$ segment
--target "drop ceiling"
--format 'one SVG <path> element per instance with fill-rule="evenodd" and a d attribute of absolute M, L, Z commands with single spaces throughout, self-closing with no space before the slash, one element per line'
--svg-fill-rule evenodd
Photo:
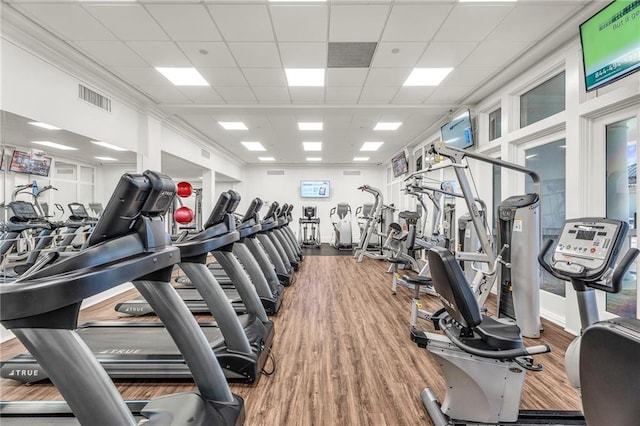
<path fill-rule="evenodd" d="M 151 104 L 168 114 L 171 120 L 204 136 L 207 143 L 216 145 L 248 164 L 260 163 L 257 157 L 275 157 L 274 164 L 301 164 L 307 156 L 322 156 L 322 164 L 350 164 L 354 157 L 369 156 L 368 165 L 383 162 L 403 148 L 434 132 L 450 112 L 480 100 L 479 90 L 498 82 L 497 76 L 543 39 L 548 53 L 571 36 L 578 36 L 577 26 L 566 31 L 562 26 L 587 6 L 594 6 L 592 1 L 535 1 L 463 3 L 457 1 L 417 0 L 332 0 L 322 3 L 214 0 L 208 1 L 149 0 L 137 1 L 13 1 L 5 3 L 88 57 L 148 97 Z M 328 44 L 337 43 L 377 43 L 369 67 L 327 68 Z M 453 71 L 437 87 L 402 87 L 413 67 L 453 67 Z M 173 86 L 154 67 L 195 67 L 211 86 L 203 87 Z M 326 68 L 325 87 L 288 87 L 283 68 Z M 323 121 L 324 130 L 303 132 L 297 129 L 297 121 Z M 226 131 L 217 121 L 242 121 L 249 127 L 247 131 Z M 385 141 L 380 151 L 364 154 L 358 150 L 365 141 Z M 304 141 L 322 141 L 322 153 L 306 154 L 301 146 Z M 378 121 L 403 122 L 397 131 L 373 131 Z M 261 141 L 266 152 L 250 152 L 241 145 L 242 141 Z M 548 42 L 562 30 L 556 44 Z"/>

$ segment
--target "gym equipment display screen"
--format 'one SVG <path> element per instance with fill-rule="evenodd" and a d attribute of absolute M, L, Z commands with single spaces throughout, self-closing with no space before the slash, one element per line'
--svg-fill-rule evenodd
<path fill-rule="evenodd" d="M 48 177 L 52 159 L 49 157 L 34 158 L 30 153 L 15 150 L 14 149 L 8 171 L 14 172 Z"/>
<path fill-rule="evenodd" d="M 467 110 L 441 127 L 441 140 L 447 145 L 455 148 L 464 149 L 474 146 L 472 122 L 471 121 L 470 111 Z"/>
<path fill-rule="evenodd" d="M 580 32 L 582 48 L 585 85 L 587 91 L 591 91 L 617 80 L 640 69 L 640 2 L 629 0 L 616 0 L 611 3 L 580 25 Z"/>
<path fill-rule="evenodd" d="M 330 198 L 330 181 L 301 181 L 300 186 L 300 196 L 303 198 Z"/>
<path fill-rule="evenodd" d="M 408 163 L 405 152 L 404 151 L 392 158 L 391 163 L 392 161 L 392 166 L 394 177 L 394 179 L 408 172 Z"/>

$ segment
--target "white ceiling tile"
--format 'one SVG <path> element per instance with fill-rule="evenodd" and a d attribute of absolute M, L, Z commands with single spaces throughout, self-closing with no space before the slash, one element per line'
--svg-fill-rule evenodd
<path fill-rule="evenodd" d="M 412 70 L 409 68 L 372 68 L 369 72 L 365 85 L 367 87 L 374 87 L 395 86 L 397 88 L 402 85 Z"/>
<path fill-rule="evenodd" d="M 437 87 L 431 96 L 428 96 L 427 103 L 438 103 L 442 102 L 451 103 L 456 103 L 464 100 L 463 98 L 473 91 L 475 87 L 467 86 L 444 86 L 440 87 Z"/>
<path fill-rule="evenodd" d="M 362 90 L 362 87 L 326 87 L 326 103 L 347 104 L 357 104 L 360 94 Z"/>
<path fill-rule="evenodd" d="M 254 93 L 260 103 L 285 103 L 290 104 L 291 102 L 289 92 L 286 87 L 251 87 Z"/>
<path fill-rule="evenodd" d="M 103 5 L 91 5 L 85 4 L 84 8 L 108 28 L 119 38 L 124 41 L 137 40 L 168 40 L 169 37 L 142 6 L 133 4 Z"/>
<path fill-rule="evenodd" d="M 279 43 L 279 48 L 284 68 L 325 68 L 327 63 L 327 43 L 321 43 L 310 42 L 304 43 L 293 43 L 287 42 L 285 43 Z"/>
<path fill-rule="evenodd" d="M 435 91 L 435 87 L 402 87 L 395 96 L 392 101 L 392 103 L 397 104 L 402 104 L 423 103 Z"/>
<path fill-rule="evenodd" d="M 280 68 L 282 67 L 276 43 L 263 42 L 261 43 L 229 43 L 229 47 L 233 55 L 241 68 Z"/>
<path fill-rule="evenodd" d="M 160 103 L 187 103 L 191 101 L 174 86 L 172 85 L 167 85 L 165 86 L 142 86 L 141 89 L 143 91 L 148 95 Z"/>
<path fill-rule="evenodd" d="M 143 67 L 148 65 L 139 56 L 126 45 L 119 41 L 78 41 L 73 44 L 77 46 L 83 51 L 101 63 L 108 66 L 137 67 Z"/>
<path fill-rule="evenodd" d="M 242 87 L 248 85 L 243 75 L 239 69 L 235 68 L 197 68 L 210 85 L 216 87 Z"/>
<path fill-rule="evenodd" d="M 252 86 L 286 87 L 287 83 L 284 71 L 282 69 L 274 68 L 244 68 L 243 72 L 248 83 Z"/>
<path fill-rule="evenodd" d="M 175 4 L 170 5 L 147 5 L 146 8 L 172 39 L 178 41 L 217 41 L 222 39 L 218 31 L 208 13 L 207 9 L 203 5 Z"/>
<path fill-rule="evenodd" d="M 20 4 L 15 7 L 22 11 L 28 16 L 33 18 L 55 33 L 59 34 L 62 39 L 80 41 L 100 40 L 104 41 L 117 39 L 114 35 L 96 19 L 93 17 L 80 6 L 76 4 Z M 68 24 L 73 21 L 73 25 Z"/>
<path fill-rule="evenodd" d="M 326 70 L 326 82 L 327 86 L 345 87 L 348 86 L 362 86 L 368 74 L 369 70 L 368 68 L 330 68 Z"/>
<path fill-rule="evenodd" d="M 237 66 L 234 59 L 225 43 L 221 42 L 201 42 L 177 42 L 178 46 L 188 58 L 195 67 L 235 67 Z M 200 53 L 201 49 L 209 52 L 206 54 Z"/>
<path fill-rule="evenodd" d="M 517 42 L 520 41 L 537 41 L 545 37 L 555 28 L 564 21 L 582 8 L 582 5 L 573 5 L 561 4 L 561 2 L 554 2 L 554 4 L 534 4 L 520 3 L 516 4 L 514 8 L 487 38 L 488 40 Z"/>
<path fill-rule="evenodd" d="M 305 41 L 326 41 L 328 28 L 328 7 L 325 5 L 270 5 L 271 16 L 277 40 L 281 42 L 286 41 L 298 42 Z"/>
<path fill-rule="evenodd" d="M 215 90 L 229 103 L 254 103 L 256 100 L 250 88 L 246 87 L 220 87 Z"/>
<path fill-rule="evenodd" d="M 398 87 L 364 87 L 360 96 L 359 103 L 390 103 L 391 99 L 394 97 L 398 90 Z"/>
<path fill-rule="evenodd" d="M 433 40 L 436 41 L 479 41 L 485 38 L 504 18 L 514 6 L 511 3 L 507 4 L 482 4 L 458 3 L 454 8 L 437 32 Z"/>
<path fill-rule="evenodd" d="M 442 87 L 457 86 L 477 86 L 498 72 L 499 68 L 494 67 L 478 68 L 471 68 L 461 67 L 455 69 L 445 78 L 441 84 Z"/>
<path fill-rule="evenodd" d="M 431 42 L 422 56 L 417 63 L 417 67 L 456 67 L 477 47 L 478 43 L 476 42 Z"/>
<path fill-rule="evenodd" d="M 223 101 L 222 97 L 213 89 L 211 87 L 201 86 L 182 86 L 177 89 L 192 101 L 196 103 L 222 103 Z"/>
<path fill-rule="evenodd" d="M 364 5 L 337 5 L 331 7 L 330 28 L 329 40 L 333 42 L 371 42 L 378 41 L 384 26 L 389 10 L 389 6 L 383 5 Z"/>
<path fill-rule="evenodd" d="M 292 101 L 295 103 L 323 103 L 325 94 L 324 91 L 324 87 L 290 87 L 289 89 L 291 96 Z"/>
<path fill-rule="evenodd" d="M 372 67 L 414 67 L 426 48 L 428 43 L 424 42 L 382 42 L 378 44 L 371 66 Z M 396 53 L 392 52 L 397 49 Z"/>
<path fill-rule="evenodd" d="M 154 68 L 150 67 L 115 67 L 111 69 L 118 75 L 135 85 L 142 86 L 160 86 L 166 84 L 171 84 L 165 77 Z"/>
<path fill-rule="evenodd" d="M 209 5 L 208 7 L 214 20 L 222 34 L 227 41 L 270 41 L 274 40 L 273 31 L 267 8 L 264 4 L 238 5 Z"/>
<path fill-rule="evenodd" d="M 526 51 L 535 44 L 531 42 L 509 42 L 505 41 L 497 42 L 490 42 L 486 41 L 480 43 L 476 49 L 469 55 L 461 65 L 463 67 L 502 67 L 509 64 L 514 58 L 526 52 Z"/>
<path fill-rule="evenodd" d="M 432 5 L 394 5 L 385 28 L 382 38 L 383 41 L 430 41 L 442 23 L 452 9 L 452 5 L 442 5 L 434 4 Z"/>
<path fill-rule="evenodd" d="M 191 67 L 192 65 L 188 59 L 173 42 L 163 41 L 133 41 L 126 44 L 137 53 L 150 65 L 154 67 Z"/>

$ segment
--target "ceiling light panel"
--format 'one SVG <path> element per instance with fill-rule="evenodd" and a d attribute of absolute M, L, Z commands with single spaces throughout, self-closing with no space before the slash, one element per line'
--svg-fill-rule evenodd
<path fill-rule="evenodd" d="M 246 142 L 244 141 L 240 143 L 250 151 L 266 151 L 266 150 L 263 145 L 259 142 Z"/>
<path fill-rule="evenodd" d="M 405 81 L 403 86 L 438 86 L 444 79 L 454 68 L 414 68 L 409 76 Z"/>
<path fill-rule="evenodd" d="M 92 143 L 99 146 L 116 151 L 128 151 L 127 149 L 104 142 L 98 141 L 91 141 L 91 143 Z"/>
<path fill-rule="evenodd" d="M 376 151 L 382 146 L 384 142 L 379 141 L 381 142 L 375 141 L 377 142 L 365 142 L 362 146 L 360 150 L 361 151 Z"/>
<path fill-rule="evenodd" d="M 319 87 L 324 86 L 325 74 L 325 70 L 316 68 L 287 68 L 285 71 L 289 87 Z"/>
<path fill-rule="evenodd" d="M 242 122 L 217 122 L 226 130 L 248 130 L 247 126 Z"/>
<path fill-rule="evenodd" d="M 156 69 L 172 83 L 177 86 L 209 86 L 209 84 L 195 68 L 174 68 L 156 67 Z"/>
<path fill-rule="evenodd" d="M 374 128 L 375 131 L 394 131 L 398 129 L 402 124 L 402 122 L 378 122 Z"/>
<path fill-rule="evenodd" d="M 52 148 L 62 150 L 79 150 L 76 148 L 65 145 L 53 142 L 47 141 L 32 141 L 33 144 L 35 144 Z"/>
<path fill-rule="evenodd" d="M 322 158 L 320 157 L 306 157 L 306 161 L 311 162 L 318 162 L 322 161 Z"/>
<path fill-rule="evenodd" d="M 258 157 L 258 160 L 261 161 L 275 161 L 275 158 L 273 157 Z"/>
<path fill-rule="evenodd" d="M 60 128 L 56 127 L 46 123 L 40 122 L 29 122 L 29 124 L 42 128 L 49 130 L 60 130 Z"/>
<path fill-rule="evenodd" d="M 305 151 L 322 151 L 322 142 L 303 142 L 303 146 Z"/>
<path fill-rule="evenodd" d="M 299 130 L 304 131 L 319 131 L 323 130 L 323 122 L 298 122 L 298 126 Z"/>
<path fill-rule="evenodd" d="M 355 162 L 364 162 L 369 160 L 371 158 L 369 157 L 354 157 L 353 160 Z"/>
<path fill-rule="evenodd" d="M 118 159 L 110 157 L 96 156 L 95 159 L 102 161 L 118 161 Z"/>

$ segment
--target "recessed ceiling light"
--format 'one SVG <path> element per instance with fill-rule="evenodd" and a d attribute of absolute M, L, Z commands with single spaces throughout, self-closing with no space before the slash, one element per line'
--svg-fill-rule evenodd
<path fill-rule="evenodd" d="M 360 150 L 361 151 L 376 151 L 382 146 L 384 142 L 365 142 L 362 146 Z"/>
<path fill-rule="evenodd" d="M 269 0 L 269 2 L 325 2 L 328 0 Z"/>
<path fill-rule="evenodd" d="M 240 143 L 250 151 L 266 151 L 266 150 L 260 142 L 244 142 L 244 141 Z"/>
<path fill-rule="evenodd" d="M 73 147 L 48 141 L 32 141 L 33 145 L 34 144 L 45 146 L 56 149 L 65 150 L 77 150 L 79 149 Z"/>
<path fill-rule="evenodd" d="M 457 0 L 460 2 L 515 2 L 518 0 Z"/>
<path fill-rule="evenodd" d="M 299 130 L 304 131 L 319 131 L 323 130 L 323 123 L 321 122 L 298 122 L 298 124 Z"/>
<path fill-rule="evenodd" d="M 113 150 L 118 151 L 128 151 L 127 149 L 104 142 L 98 141 L 91 141 L 91 143 Z"/>
<path fill-rule="evenodd" d="M 93 158 L 103 161 L 118 161 L 118 159 L 110 157 L 96 156 Z"/>
<path fill-rule="evenodd" d="M 29 122 L 29 124 L 42 128 L 49 130 L 62 130 L 59 128 L 46 123 L 40 122 Z"/>
<path fill-rule="evenodd" d="M 209 86 L 209 84 L 195 68 L 175 68 L 155 67 L 161 73 L 172 83 L 177 86 Z"/>
<path fill-rule="evenodd" d="M 263 161 L 275 161 L 275 158 L 273 157 L 258 157 L 258 160 Z"/>
<path fill-rule="evenodd" d="M 320 157 L 308 157 L 307 156 L 306 161 L 313 162 L 318 162 L 322 161 L 322 158 Z"/>
<path fill-rule="evenodd" d="M 247 126 L 242 122 L 218 122 L 224 129 L 229 130 L 248 130 Z"/>
<path fill-rule="evenodd" d="M 444 79 L 454 68 L 414 68 L 409 76 L 404 83 L 403 86 L 438 86 Z"/>
<path fill-rule="evenodd" d="M 368 161 L 370 157 L 355 157 L 354 156 L 353 161 L 359 162 L 357 161 Z"/>
<path fill-rule="evenodd" d="M 303 142 L 303 146 L 305 151 L 322 151 L 322 142 Z"/>
<path fill-rule="evenodd" d="M 288 83 L 288 85 L 292 87 L 296 86 L 317 87 L 324 86 L 325 74 L 325 69 L 297 68 L 293 69 L 289 68 L 285 70 Z"/>
<path fill-rule="evenodd" d="M 387 130 L 394 131 L 398 129 L 402 124 L 402 122 L 378 122 L 374 128 L 375 131 L 383 131 Z"/>

